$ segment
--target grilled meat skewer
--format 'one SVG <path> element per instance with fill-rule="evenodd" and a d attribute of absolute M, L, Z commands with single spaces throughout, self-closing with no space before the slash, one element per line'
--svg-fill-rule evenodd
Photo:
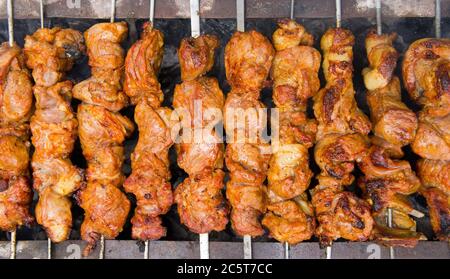
<path fill-rule="evenodd" d="M 79 133 L 83 154 L 87 161 L 88 166 L 86 175 L 87 183 L 77 194 L 78 203 L 85 210 L 85 218 L 81 228 L 81 238 L 89 243 L 84 251 L 84 255 L 88 255 L 95 246 L 98 239 L 103 236 L 107 239 L 115 238 L 122 230 L 130 209 L 130 202 L 121 189 L 125 177 L 122 171 L 124 156 L 123 142 L 134 131 L 134 124 L 126 117 L 118 112 L 129 104 L 128 96 L 122 91 L 121 79 L 124 73 L 124 51 L 120 45 L 127 35 L 128 30 L 126 22 L 116 23 L 100 23 L 93 26 L 84 33 L 92 74 L 90 78 L 76 85 L 73 91 L 74 97 L 82 101 L 78 107 Z"/>
<path fill-rule="evenodd" d="M 309 168 L 308 149 L 314 145 L 317 128 L 317 121 L 307 118 L 306 109 L 308 99 L 316 94 L 321 86 L 318 76 L 321 60 L 321 55 L 316 49 L 312 48 L 313 38 L 304 27 L 293 20 L 280 20 L 278 24 L 279 28 L 273 33 L 273 40 L 277 52 L 273 61 L 271 76 L 274 82 L 273 89 L 273 99 L 278 109 L 279 125 L 279 140 L 272 137 L 272 156 L 269 163 L 268 180 L 268 210 L 261 223 L 270 230 L 270 235 L 279 241 L 295 244 L 311 238 L 315 228 L 315 219 L 313 209 L 305 192 L 309 186 L 313 173 Z"/>
<path fill-rule="evenodd" d="M 132 165 L 132 172 L 125 182 L 124 187 L 126 191 L 134 194 L 137 199 L 137 206 L 132 221 L 132 237 L 141 240 L 156 240 L 166 235 L 166 229 L 162 225 L 161 215 L 167 213 L 173 202 L 173 196 L 170 182 L 171 174 L 169 168 L 169 160 L 168 153 L 172 143 L 170 129 L 173 125 L 170 119 L 172 111 L 168 108 L 162 107 L 163 95 L 157 76 L 162 61 L 164 40 L 163 35 L 159 30 L 153 28 L 149 21 L 144 25 L 141 39 L 134 44 L 128 52 L 125 63 L 125 72 L 124 91 L 130 97 L 132 104 L 136 105 L 135 114 L 135 120 L 139 128 L 139 141 L 131 157 Z"/>
<path fill-rule="evenodd" d="M 319 224 L 315 232 L 320 241 L 322 247 L 331 245 L 331 242 L 341 237 L 351 241 L 363 241 L 368 239 L 372 232 L 373 222 L 369 204 L 352 193 L 345 191 L 345 186 L 351 184 L 354 179 L 352 172 L 356 163 L 361 161 L 369 146 L 367 135 L 370 131 L 371 127 L 369 120 L 358 108 L 355 100 L 352 80 L 353 68 L 352 64 L 353 54 L 354 36 L 350 31 L 340 28 L 334 28 L 327 31 L 321 39 L 321 47 L 324 55 L 323 70 L 327 84 L 314 98 L 314 112 L 319 124 L 317 136 L 318 142 L 315 147 L 315 159 L 321 170 L 318 180 L 319 184 L 312 191 L 312 201 Z"/>

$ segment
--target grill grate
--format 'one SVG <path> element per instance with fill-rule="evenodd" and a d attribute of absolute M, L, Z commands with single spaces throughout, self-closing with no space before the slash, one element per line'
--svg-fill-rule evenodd
<path fill-rule="evenodd" d="M 181 82 L 176 52 L 182 38 L 190 33 L 190 19 L 181 19 L 187 16 L 181 12 L 182 7 L 164 9 L 164 5 L 176 5 L 171 1 L 157 1 L 154 17 L 166 19 L 155 21 L 155 26 L 165 34 L 165 54 L 159 79 L 165 94 L 164 105 L 171 106 L 173 90 L 176 84 Z M 362 68 L 368 64 L 364 47 L 364 40 L 367 30 L 375 24 L 375 6 L 355 11 L 357 3 L 371 1 L 342 1 L 343 12 L 342 25 L 352 31 L 356 37 L 354 66 L 355 70 L 354 84 L 359 107 L 368 113 L 361 73 Z M 397 17 L 402 15 L 387 9 L 383 21 L 383 32 L 397 32 L 399 37 L 395 44 L 396 49 L 403 54 L 410 43 L 420 38 L 435 36 L 434 1 L 423 1 L 432 8 L 425 11 L 415 9 L 414 17 Z M 149 245 L 149 258 L 199 258 L 198 235 L 191 233 L 181 226 L 174 206 L 163 219 L 168 229 L 168 236 L 161 241 L 152 241 Z M 218 53 L 212 75 L 218 78 L 221 87 L 226 94 L 230 89 L 225 78 L 223 55 L 224 47 L 236 28 L 236 19 L 231 19 L 235 14 L 235 10 L 220 9 L 226 13 L 219 16 L 217 8 L 235 1 L 219 1 L 211 1 L 212 9 L 208 10 L 202 5 L 201 32 L 218 35 L 222 47 Z M 296 5 L 295 16 L 315 37 L 315 47 L 319 49 L 319 39 L 326 29 L 335 25 L 334 12 L 334 1 L 328 1 L 320 9 L 317 5 L 318 1 L 299 0 Z M 81 7 L 83 14 L 76 7 L 72 8 L 62 5 L 67 1 L 56 1 L 47 7 L 45 25 L 69 27 L 83 31 L 96 23 L 106 21 L 99 19 L 80 19 L 85 15 L 89 17 L 104 18 L 109 16 L 109 5 L 105 5 L 108 11 L 106 16 L 101 13 L 97 16 L 91 15 L 93 7 Z M 270 12 L 266 7 L 268 1 L 252 1 L 263 7 L 258 12 L 247 10 L 246 30 L 255 29 L 270 38 L 276 27 L 276 18 L 289 16 L 290 1 L 281 1 Z M 28 228 L 22 228 L 17 231 L 17 258 L 47 258 L 47 238 L 45 233 L 38 225 Z M 243 245 L 242 239 L 235 236 L 229 226 L 225 231 L 209 233 L 211 258 L 242 258 Z M 105 258 L 143 258 L 145 244 L 131 240 L 131 230 L 129 220 L 116 241 L 105 241 Z M 19 45 L 23 46 L 25 35 L 33 33 L 40 25 L 40 20 L 35 18 L 39 15 L 28 11 L 39 11 L 36 1 L 15 1 L 16 19 L 14 25 L 15 38 Z M 389 249 L 373 243 L 359 243 L 337 242 L 333 245 L 333 258 L 389 258 Z M 52 258 L 78 257 L 84 245 L 80 240 L 79 232 L 84 212 L 75 205 L 73 211 L 74 227 L 69 241 L 52 245 Z M 137 17 L 148 18 L 147 7 L 136 9 L 136 14 L 126 13 L 127 9 L 135 8 L 137 1 L 119 1 L 115 15 L 119 18 L 127 18 L 130 32 L 123 48 L 128 49 L 139 36 L 144 19 L 134 19 Z M 428 241 L 420 243 L 415 249 L 396 248 L 396 258 L 426 258 L 435 257 L 450 258 L 448 243 Z M 265 236 L 253 240 L 253 258 L 285 258 L 285 246 Z M 319 249 L 315 238 L 310 241 L 289 248 L 289 258 L 325 258 L 325 250 Z M 77 83 L 91 75 L 86 56 L 74 68 L 67 77 Z M 172 183 L 175 188 L 187 175 L 176 164 L 176 154 L 172 148 L 170 156 L 171 160 Z M 126 176 L 130 173 L 130 155 L 137 141 L 137 132 L 125 144 L 126 158 L 124 169 Z M 421 219 L 417 219 L 417 230 L 425 234 L 429 239 L 434 238 L 427 215 Z M 9 234 L 0 231 L 0 258 L 9 258 Z M 75 165 L 85 168 L 86 164 L 81 152 L 81 148 L 78 141 L 72 159 Z M 445 17 L 441 19 L 441 37 L 450 37 L 450 18 Z M 0 22 L 0 38 L 3 42 L 8 40 L 7 20 L 3 18 Z M 427 213 L 425 200 L 419 196 L 413 196 L 412 200 L 416 208 Z M 271 97 L 271 90 L 267 89 L 262 92 L 262 100 L 269 108 L 274 107 Z M 407 147 L 405 158 L 414 166 L 418 157 Z M 408 106 L 416 111 L 419 109 L 403 89 L 403 99 Z M 440 12 L 444 15 L 450 14 L 450 1 L 443 1 Z M 133 120 L 134 108 L 126 108 L 123 113 Z M 311 169 L 317 174 L 318 168 L 311 159 Z M 63 18 L 52 18 L 58 9 Z M 395 73 L 400 76 L 401 57 Z M 97 258 L 99 246 L 89 257 Z M 310 116 L 312 116 L 312 103 L 308 107 Z M 35 195 L 32 207 L 36 205 L 37 199 Z M 0 18 L 5 17 L 3 9 L 0 13 Z M 307 18 L 298 18 L 303 16 L 309 11 Z M 74 100 L 73 104 L 75 108 L 79 104 Z M 311 186 L 318 184 L 313 179 Z M 357 187 L 353 186 L 352 190 L 359 191 Z M 352 13 L 352 19 L 345 16 Z M 331 9 L 324 9 L 328 4 Z M 135 211 L 132 207 L 130 215 Z M 134 202 L 133 196 L 128 197 Z M 385 2 L 400 2 L 394 0 Z M 78 18 L 69 18 L 74 15 Z M 320 73 L 323 86 L 323 77 Z"/>

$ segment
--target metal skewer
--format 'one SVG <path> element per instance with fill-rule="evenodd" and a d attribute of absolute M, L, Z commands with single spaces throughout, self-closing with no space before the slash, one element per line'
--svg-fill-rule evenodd
<path fill-rule="evenodd" d="M 436 38 L 441 38 L 441 1 L 439 0 L 435 0 L 435 34 Z"/>
<path fill-rule="evenodd" d="M 381 4 L 381 0 L 377 0 L 375 1 L 376 7 L 376 17 L 377 33 L 378 35 L 382 35 L 382 24 L 381 17 L 382 19 Z M 392 208 L 387 208 L 387 223 L 389 228 L 392 228 L 393 211 Z M 394 248 L 393 246 L 389 246 L 389 251 L 390 259 L 394 259 L 395 257 L 395 253 Z"/>
<path fill-rule="evenodd" d="M 44 5 L 43 0 L 40 0 L 39 3 L 40 25 L 40 29 L 45 28 L 44 25 Z M 52 243 L 50 238 L 47 238 L 47 259 L 51 259 L 52 257 Z"/>
<path fill-rule="evenodd" d="M 153 27 L 154 21 L 154 14 L 155 0 L 150 0 L 149 15 L 149 20 Z M 149 240 L 145 240 L 144 245 L 144 259 L 149 259 Z"/>
<path fill-rule="evenodd" d="M 245 30 L 245 0 L 236 0 L 236 7 L 237 27 L 237 31 L 244 32 Z M 244 259 L 252 259 L 252 240 L 250 235 L 245 235 L 244 234 L 243 239 Z"/>
<path fill-rule="evenodd" d="M 99 252 L 98 259 L 104 259 L 105 249 L 105 239 L 103 235 L 101 235 L 100 240 L 100 248 Z"/>
<path fill-rule="evenodd" d="M 290 257 L 290 246 L 288 242 L 285 242 L 284 245 L 284 253 L 285 259 L 289 259 Z M 294 19 L 295 5 L 295 0 L 291 0 L 290 9 L 290 19 L 292 20 Z"/>
<path fill-rule="evenodd" d="M 294 12 L 295 0 L 291 0 L 290 13 L 290 19 L 294 19 Z"/>
<path fill-rule="evenodd" d="M 336 0 L 336 27 L 339 28 L 341 27 L 341 0 Z"/>
<path fill-rule="evenodd" d="M 392 225 L 393 216 L 393 212 L 392 208 L 388 208 L 387 210 L 388 214 L 387 215 L 387 219 L 388 227 L 391 228 L 392 228 L 393 224 Z M 390 259 L 395 259 L 395 251 L 393 246 L 389 246 L 389 251 Z"/>
<path fill-rule="evenodd" d="M 336 0 L 335 5 L 336 11 L 336 28 L 340 28 L 341 26 L 341 2 L 340 0 Z M 332 257 L 332 241 L 329 246 L 326 247 L 326 259 L 331 259 Z"/>
<path fill-rule="evenodd" d="M 116 8 L 115 6 L 116 2 L 115 0 L 111 0 L 111 7 L 110 22 L 113 23 L 114 23 L 115 17 Z"/>
<path fill-rule="evenodd" d="M 284 245 L 285 259 L 289 259 L 290 257 L 290 252 L 289 254 L 290 250 L 290 246 L 288 242 L 285 242 Z"/>
<path fill-rule="evenodd" d="M 377 34 L 380 35 L 382 34 L 382 30 L 381 13 L 381 0 L 376 0 L 376 16 L 377 30 Z"/>
<path fill-rule="evenodd" d="M 43 0 L 40 0 L 40 18 L 41 28 L 44 28 L 44 5 Z"/>
<path fill-rule="evenodd" d="M 104 235 L 101 235 L 100 238 L 100 248 L 99 252 L 98 259 L 104 259 L 105 255 L 105 239 Z M 111 0 L 111 7 L 110 22 L 113 23 L 114 23 L 115 17 L 115 12 L 116 8 L 115 6 L 116 2 L 115 0 Z"/>
<path fill-rule="evenodd" d="M 154 21 L 155 5 L 155 0 L 150 0 L 149 16 L 149 21 L 153 23 Z"/>
<path fill-rule="evenodd" d="M 14 44 L 14 31 L 13 12 L 13 7 L 12 0 L 7 0 L 7 5 L 8 23 L 8 29 L 9 41 L 9 45 L 12 47 Z"/>
<path fill-rule="evenodd" d="M 16 257 L 16 229 L 13 229 L 15 230 L 11 232 L 10 247 L 10 259 L 15 259 Z"/>
<path fill-rule="evenodd" d="M 52 243 L 50 238 L 47 238 L 47 259 L 51 259 L 52 257 Z"/>
<path fill-rule="evenodd" d="M 8 0 L 7 3 L 8 26 L 8 36 L 9 46 L 13 48 L 14 42 L 14 34 L 13 13 L 13 9 L 12 0 Z M 17 231 L 16 227 L 11 233 L 10 246 L 10 259 L 15 259 L 16 257 L 16 229 Z"/>
<path fill-rule="evenodd" d="M 194 39 L 195 38 L 201 35 L 200 27 L 200 0 L 190 0 L 190 9 L 191 31 L 191 35 Z M 209 259 L 209 237 L 208 233 L 201 233 L 199 235 L 200 255 L 200 259 Z"/>

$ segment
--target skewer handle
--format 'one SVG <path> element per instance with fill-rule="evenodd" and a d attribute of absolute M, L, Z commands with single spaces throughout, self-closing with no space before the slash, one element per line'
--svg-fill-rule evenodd
<path fill-rule="evenodd" d="M 291 0 L 290 13 L 290 19 L 294 19 L 294 12 L 295 0 Z"/>
<path fill-rule="evenodd" d="M 199 0 L 190 0 L 190 4 L 191 32 L 191 36 L 195 38 L 196 37 L 200 36 L 200 14 L 199 16 L 200 11 Z"/>
<path fill-rule="evenodd" d="M 237 30 L 243 32 L 245 31 L 245 0 L 236 0 L 236 7 L 237 15 L 236 13 L 237 19 Z"/>
<path fill-rule="evenodd" d="M 326 259 L 332 259 L 332 246 L 327 246 L 326 249 Z"/>
<path fill-rule="evenodd" d="M 100 239 L 100 249 L 98 258 L 100 259 L 104 259 L 105 255 L 104 256 L 105 252 L 105 239 L 103 235 L 102 235 Z"/>
<path fill-rule="evenodd" d="M 39 1 L 40 7 L 40 22 L 41 28 L 44 28 L 44 5 L 43 0 L 41 0 Z"/>
<path fill-rule="evenodd" d="M 149 240 L 146 240 L 144 243 L 145 247 L 144 248 L 144 259 L 149 259 Z"/>
<path fill-rule="evenodd" d="M 251 236 L 247 235 L 246 234 L 243 238 L 244 250 L 244 259 L 252 259 L 252 241 Z"/>
<path fill-rule="evenodd" d="M 50 238 L 47 238 L 47 259 L 52 259 L 52 243 Z"/>
<path fill-rule="evenodd" d="M 381 12 L 381 0 L 376 0 L 376 14 L 377 30 L 377 34 L 380 35 L 382 34 L 382 29 Z"/>
<path fill-rule="evenodd" d="M 388 208 L 387 212 L 388 214 L 387 219 L 388 227 L 391 228 L 392 228 L 393 224 L 393 212 L 392 208 Z M 395 253 L 394 248 L 395 247 L 391 246 L 389 248 L 390 259 L 395 259 Z"/>
<path fill-rule="evenodd" d="M 341 0 L 336 0 L 336 27 L 339 28 L 341 27 Z"/>
<path fill-rule="evenodd" d="M 116 5 L 115 6 L 116 2 L 115 0 L 111 0 L 111 9 L 110 22 L 113 23 L 115 19 Z"/>
<path fill-rule="evenodd" d="M 8 29 L 9 41 L 9 45 L 12 47 L 14 43 L 14 34 L 13 11 L 13 5 L 12 0 L 7 0 L 7 5 L 8 23 Z"/>
<path fill-rule="evenodd" d="M 199 234 L 199 235 L 200 241 L 199 239 L 200 245 L 200 259 L 209 259 L 209 237 L 208 233 L 201 233 L 203 234 Z"/>
<path fill-rule="evenodd" d="M 155 4 L 155 0 L 150 0 L 149 16 L 149 21 L 153 23 L 154 22 L 154 18 Z"/>
<path fill-rule="evenodd" d="M 436 38 L 441 38 L 441 1 L 439 0 L 435 0 L 435 34 Z"/>
<path fill-rule="evenodd" d="M 285 259 L 289 259 L 290 257 L 290 246 L 288 242 L 285 242 L 284 245 L 285 255 Z"/>
<path fill-rule="evenodd" d="M 11 236 L 10 249 L 10 259 L 15 259 L 16 257 L 16 230 L 15 230 L 11 232 Z"/>

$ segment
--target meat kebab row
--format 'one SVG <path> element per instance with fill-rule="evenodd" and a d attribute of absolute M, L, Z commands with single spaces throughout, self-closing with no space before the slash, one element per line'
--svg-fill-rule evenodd
<path fill-rule="evenodd" d="M 323 56 L 313 47 L 314 39 L 301 24 L 288 19 L 280 21 L 271 41 L 256 31 L 236 32 L 225 47 L 225 71 L 231 90 L 225 97 L 216 78 L 207 75 L 213 66 L 220 39 L 212 35 L 182 39 L 178 53 L 182 82 L 175 89 L 172 108 L 161 106 L 165 96 L 158 79 L 164 51 L 164 36 L 148 22 L 144 25 L 141 37 L 126 54 L 121 45 L 128 33 L 127 23 L 98 23 L 83 33 L 70 29 L 43 28 L 26 37 L 24 50 L 4 43 L 0 48 L 0 230 L 10 231 L 34 221 L 28 210 L 32 199 L 31 180 L 39 198 L 35 211 L 36 219 L 54 243 L 69 239 L 72 224 L 71 199 L 72 194 L 85 213 L 80 236 L 89 243 L 84 254 L 89 253 L 101 236 L 112 240 L 121 232 L 129 214 L 130 202 L 124 191 L 134 195 L 137 205 L 132 218 L 132 237 L 139 240 L 155 240 L 167 235 L 161 217 L 176 203 L 181 223 L 194 233 L 206 233 L 224 230 L 230 220 L 233 231 L 240 236 L 262 236 L 267 228 L 271 236 L 280 242 L 296 244 L 315 235 L 325 247 L 339 238 L 355 241 L 377 240 L 388 245 L 414 246 L 424 236 L 416 231 L 416 222 L 409 216 L 422 217 L 407 198 L 418 191 L 426 198 L 433 229 L 440 240 L 448 239 L 450 218 L 450 39 L 422 39 L 412 44 L 406 53 L 403 64 L 403 78 L 409 95 L 423 107 L 418 116 L 402 102 L 400 80 L 393 74 L 399 56 L 393 45 L 396 34 L 378 35 L 371 30 L 365 39 L 369 65 L 363 73 L 371 119 L 357 107 L 353 85 L 353 33 L 343 28 L 328 29 L 320 41 Z M 272 83 L 278 127 L 272 128 L 272 142 L 267 141 L 259 132 L 268 128 L 259 92 Z M 131 156 L 132 171 L 128 179 L 123 175 L 124 141 L 135 131 L 135 124 L 119 111 L 130 105 L 135 106 L 134 115 L 140 138 Z M 75 85 L 65 78 L 77 59 L 87 52 L 92 77 Z M 187 178 L 172 190 L 169 151 L 173 144 L 177 152 L 177 163 L 187 174 Z M 73 165 L 69 159 L 78 135 L 87 164 L 85 171 Z M 408 161 L 402 160 L 404 147 L 409 144 L 420 157 L 416 174 Z M 314 160 L 320 168 L 315 187 L 310 187 L 313 176 L 309 160 L 309 149 L 314 147 Z M 360 197 L 348 188 L 355 180 L 353 172 L 357 165 L 363 174 L 356 182 L 364 194 Z M 215 127 L 219 122 L 224 124 L 227 145 Z M 308 117 L 307 104 L 312 97 L 315 119 Z M 319 70 L 322 63 L 326 86 L 320 89 Z M 388 208 L 393 211 L 393 225 L 389 227 L 386 220 Z M 71 105 L 72 96 L 81 101 L 76 114 Z M 34 152 L 30 161 L 30 134 Z M 31 160 L 32 180 L 28 165 Z M 207 114 L 212 109 L 218 113 Z"/>

